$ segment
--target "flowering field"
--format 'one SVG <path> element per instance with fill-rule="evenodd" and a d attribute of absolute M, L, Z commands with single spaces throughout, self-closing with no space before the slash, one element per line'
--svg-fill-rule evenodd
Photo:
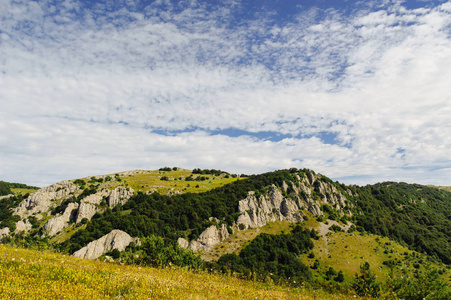
<path fill-rule="evenodd" d="M 344 295 L 329 295 L 322 291 L 316 291 L 304 289 L 296 289 L 241 280 L 232 277 L 208 274 L 201 274 L 179 269 L 160 269 L 120 265 L 95 261 L 83 260 L 48 251 L 29 250 L 0 245 L 0 299 L 155 299 L 346 299 Z"/>

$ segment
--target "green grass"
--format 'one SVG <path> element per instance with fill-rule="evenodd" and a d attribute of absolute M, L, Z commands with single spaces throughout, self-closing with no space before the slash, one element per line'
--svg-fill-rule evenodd
<path fill-rule="evenodd" d="M 11 191 L 15 194 L 17 195 L 20 194 L 24 195 L 28 193 L 30 194 L 36 192 L 37 190 L 38 189 L 24 188 L 11 188 Z"/>
<path fill-rule="evenodd" d="M 237 180 L 237 178 L 227 177 L 227 175 L 223 174 L 219 176 L 193 174 L 191 170 L 188 170 L 179 168 L 176 170 L 169 171 L 149 170 L 140 170 L 117 173 L 118 177 L 113 174 L 98 176 L 95 177 L 103 177 L 110 176 L 112 180 L 100 184 L 98 188 L 104 188 L 113 189 L 119 186 L 130 186 L 133 190 L 146 193 L 150 193 L 156 191 L 162 194 L 166 194 L 185 193 L 189 192 L 198 193 L 204 192 L 227 184 Z M 184 180 L 191 175 L 195 178 L 202 176 L 209 179 L 202 181 L 190 181 Z M 82 179 L 88 182 L 90 177 L 84 178 Z M 165 177 L 169 180 L 160 180 Z M 114 178 L 120 178 L 119 182 Z"/>
<path fill-rule="evenodd" d="M 283 232 L 290 232 L 292 223 L 285 221 L 278 221 L 276 222 L 272 222 L 262 227 L 258 228 L 254 228 L 241 231 L 237 230 L 226 240 L 219 244 L 214 247 L 210 252 L 206 252 L 202 253 L 202 259 L 209 261 L 213 261 L 218 259 L 225 254 L 236 253 L 238 254 L 240 250 L 261 233 L 275 234 L 279 234 Z"/>
<path fill-rule="evenodd" d="M 402 263 L 398 266 L 414 271 L 414 264 L 419 264 L 419 270 L 424 270 L 426 263 L 433 267 L 440 269 L 445 270 L 445 265 L 441 263 L 431 261 L 425 255 L 412 251 L 396 242 L 384 237 L 371 234 L 362 234 L 357 231 L 350 233 L 342 232 L 330 233 L 313 242 L 315 245 L 313 249 L 314 258 L 309 258 L 307 254 L 302 255 L 302 260 L 311 267 L 317 258 L 320 262 L 320 268 L 317 270 L 312 270 L 315 276 L 320 277 L 331 267 L 337 271 L 342 270 L 344 274 L 346 282 L 351 282 L 355 274 L 360 272 L 360 266 L 365 262 L 369 263 L 372 271 L 374 271 L 379 281 L 385 282 L 390 271 L 389 267 L 382 263 L 386 261 L 398 259 Z M 309 228 L 319 229 L 320 224 L 315 218 L 311 218 L 302 224 L 304 227 Z M 451 273 L 448 269 L 442 277 L 449 282 Z"/>
<path fill-rule="evenodd" d="M 354 295 L 329 294 L 324 291 L 315 289 L 277 286 L 273 284 L 242 280 L 229 276 L 195 272 L 177 268 L 157 269 L 148 267 L 130 266 L 80 259 L 48 251 L 41 251 L 22 249 L 4 245 L 0 245 L 0 294 L 2 299 L 130 299 L 301 299 L 305 300 L 316 299 L 356 299 Z"/>

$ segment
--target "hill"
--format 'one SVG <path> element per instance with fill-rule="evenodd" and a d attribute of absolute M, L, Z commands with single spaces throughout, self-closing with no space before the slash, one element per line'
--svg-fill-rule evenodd
<path fill-rule="evenodd" d="M 63 181 L 37 191 L 30 195 L 19 194 L 1 199 L 0 236 L 5 243 L 47 245 L 60 251 L 91 259 L 104 257 L 125 263 L 164 267 L 175 265 L 196 269 L 208 269 L 216 272 L 233 273 L 240 278 L 300 287 L 304 286 L 342 292 L 355 287 L 358 272 L 376 274 L 380 280 L 372 296 L 381 295 L 381 284 L 392 280 L 391 288 L 382 288 L 410 300 L 401 279 L 404 273 L 419 280 L 425 275 L 431 283 L 449 281 L 451 228 L 451 193 L 441 189 L 413 184 L 389 182 L 365 186 L 346 186 L 310 170 L 289 169 L 249 176 L 229 174 L 218 170 L 188 170 L 166 167 L 155 171 L 139 170 Z M 443 288 L 431 287 L 428 292 Z M 411 287 L 419 283 L 413 279 Z"/>

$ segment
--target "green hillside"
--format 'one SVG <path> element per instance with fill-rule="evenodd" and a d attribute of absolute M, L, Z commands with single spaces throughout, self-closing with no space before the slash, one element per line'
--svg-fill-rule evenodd
<path fill-rule="evenodd" d="M 319 289 L 334 294 L 347 294 L 351 290 L 358 294 L 397 299 L 417 299 L 416 296 L 431 299 L 447 299 L 450 295 L 451 193 L 442 189 L 414 184 L 388 182 L 364 186 L 346 186 L 307 169 L 281 170 L 257 175 L 239 176 L 216 170 L 188 170 L 166 167 L 155 171 L 139 170 L 77 179 L 73 181 L 79 188 L 77 194 L 63 201 L 40 219 L 30 216 L 33 226 L 27 233 L 13 234 L 2 240 L 17 245 L 43 245 L 71 254 L 116 228 L 141 239 L 142 245 L 132 245 L 122 252 L 117 251 L 105 254 L 117 262 L 158 267 L 178 266 L 205 272 L 221 273 L 243 279 L 299 288 Z M 92 218 L 81 223 L 71 223 L 55 236 L 46 237 L 43 225 L 55 215 L 60 216 L 71 202 L 80 205 L 83 198 L 103 190 L 112 190 L 120 186 L 131 187 L 135 192 L 127 201 L 112 208 L 101 202 Z M 254 215 L 252 205 L 263 205 L 260 201 L 281 201 L 280 207 L 275 207 L 266 213 L 277 219 L 295 203 L 301 207 L 298 213 L 298 223 L 291 223 L 285 220 L 272 221 L 257 229 L 237 224 L 237 220 L 244 215 Z M 211 250 L 196 254 L 179 246 L 178 241 L 180 237 L 193 242 L 210 226 L 226 228 L 230 236 Z M 12 232 L 18 219 L 11 211 L 27 196 L 21 194 L 1 201 L 0 229 L 8 227 Z M 239 208 L 243 199 L 254 202 L 246 212 Z M 420 289 L 421 293 L 411 292 Z"/>

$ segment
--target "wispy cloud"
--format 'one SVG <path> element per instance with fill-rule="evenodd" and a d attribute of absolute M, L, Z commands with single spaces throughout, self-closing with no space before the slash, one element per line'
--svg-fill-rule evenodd
<path fill-rule="evenodd" d="M 396 1 L 356 8 L 298 8 L 291 18 L 285 20 L 268 7 L 246 16 L 244 3 L 233 1 L 217 6 L 194 1 L 186 2 L 156 1 L 147 6 L 137 1 L 83 4 L 76 0 L 56 4 L 51 1 L 3 1 L 0 5 L 0 98 L 0 154 L 2 179 L 45 185 L 57 180 L 136 168 L 152 169 L 165 165 L 188 167 L 219 168 L 239 173 L 252 173 L 293 166 L 308 167 L 332 177 L 352 183 L 366 183 L 384 180 L 403 180 L 423 183 L 450 184 L 451 152 L 451 101 L 448 88 L 451 75 L 451 2 L 409 10 Z M 283 138 L 275 140 L 259 138 L 259 131 L 280 134 Z M 325 134 L 335 137 L 333 145 L 321 138 Z M 240 135 L 230 135 L 230 129 L 239 130 Z"/>

